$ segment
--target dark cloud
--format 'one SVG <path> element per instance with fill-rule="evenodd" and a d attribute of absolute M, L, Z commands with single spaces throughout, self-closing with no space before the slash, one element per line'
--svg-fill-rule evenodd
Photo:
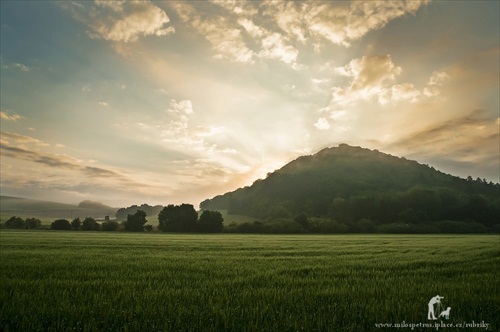
<path fill-rule="evenodd" d="M 498 181 L 498 152 L 500 148 L 500 135 L 498 131 L 499 119 L 484 118 L 486 112 L 476 111 L 467 115 L 447 121 L 411 134 L 389 145 L 387 149 L 394 151 L 400 155 L 402 150 L 404 155 L 422 162 L 431 164 L 446 172 L 463 177 L 470 175 L 485 177 L 494 181 Z"/>
<path fill-rule="evenodd" d="M 61 168 L 74 169 L 79 169 L 82 167 L 79 165 L 65 160 L 65 157 L 53 156 L 45 156 L 41 155 L 38 159 L 34 160 L 36 162 L 47 165 L 53 167 Z"/>
<path fill-rule="evenodd" d="M 86 166 L 84 169 L 85 174 L 91 177 L 102 177 L 106 178 L 113 177 L 122 177 L 121 175 L 116 172 L 108 170 L 101 168 Z"/>
<path fill-rule="evenodd" d="M 68 157 L 55 155 L 44 154 L 39 152 L 33 151 L 28 150 L 23 148 L 12 146 L 5 143 L 0 143 L 0 150 L 2 151 L 2 155 L 7 157 L 29 161 L 47 165 L 47 166 L 70 169 L 76 170 L 82 167 L 75 161 Z"/>
<path fill-rule="evenodd" d="M 462 146 L 462 150 L 469 148 L 473 150 L 477 149 L 477 144 L 483 141 L 494 141 L 498 142 L 499 135 L 498 130 L 497 119 L 485 118 L 485 112 L 481 110 L 477 110 L 469 114 L 443 122 L 411 134 L 391 144 L 391 147 L 403 148 L 409 150 L 415 149 L 422 146 L 443 143 L 454 145 L 458 143 L 469 143 Z M 496 131 L 492 130 L 496 128 Z"/>

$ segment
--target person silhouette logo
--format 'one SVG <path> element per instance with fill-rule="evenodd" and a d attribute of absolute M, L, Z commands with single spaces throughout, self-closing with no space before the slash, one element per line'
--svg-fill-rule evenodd
<path fill-rule="evenodd" d="M 441 299 L 445 298 L 438 295 L 437 295 L 433 297 L 432 297 L 428 303 L 428 320 L 437 320 L 436 315 L 443 312 L 443 307 L 441 303 Z M 445 316 L 447 320 L 449 317 L 449 309 L 451 308 L 448 308 L 448 315 L 442 315 Z"/>

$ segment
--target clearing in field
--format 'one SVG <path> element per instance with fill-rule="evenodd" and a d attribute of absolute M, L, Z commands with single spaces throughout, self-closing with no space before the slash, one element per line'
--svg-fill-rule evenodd
<path fill-rule="evenodd" d="M 117 330 L 140 331 L 354 331 L 387 330 L 386 324 L 422 324 L 483 322 L 492 332 L 499 329 L 499 236 L 464 236 L 314 235 L 277 236 L 221 234 L 217 235 L 148 234 L 18 231 L 2 231 L 1 238 L 2 277 L 0 299 L 0 331 L 113 331 Z M 448 319 L 428 320 L 428 301 L 436 295 L 441 296 L 443 306 L 452 308 Z"/>

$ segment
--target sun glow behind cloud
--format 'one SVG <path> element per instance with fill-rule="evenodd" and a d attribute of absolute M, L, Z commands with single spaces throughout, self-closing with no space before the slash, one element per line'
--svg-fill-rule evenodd
<path fill-rule="evenodd" d="M 298 156 L 344 142 L 421 160 L 458 176 L 474 175 L 498 181 L 498 18 L 492 14 L 499 4 L 481 1 L 474 9 L 483 16 L 479 27 L 471 16 L 468 3 L 455 4 L 448 17 L 437 14 L 450 9 L 451 4 L 426 1 L 277 2 L 231 1 L 98 1 L 42 3 L 2 3 L 2 112 L 2 193 L 72 202 L 87 198 L 117 205 L 145 202 L 162 204 L 188 202 L 193 203 L 247 185 Z M 438 40 L 452 40 L 448 51 L 440 48 Z M 21 25 L 29 26 L 37 34 L 21 29 Z M 455 39 L 463 25 L 463 39 Z M 455 28 L 442 30 L 445 23 Z M 68 28 L 56 30 L 62 23 Z"/>

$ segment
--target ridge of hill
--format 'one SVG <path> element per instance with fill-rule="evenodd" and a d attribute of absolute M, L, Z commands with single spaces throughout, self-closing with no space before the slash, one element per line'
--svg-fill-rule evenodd
<path fill-rule="evenodd" d="M 13 215 L 25 217 L 60 218 L 68 218 L 85 217 L 102 218 L 107 215 L 114 216 L 117 210 L 116 208 L 113 208 L 97 202 L 91 202 L 94 204 L 88 204 L 89 201 L 84 201 L 79 205 L 75 205 L 55 202 L 8 196 L 0 196 L 0 213 L 4 216 L 13 216 Z"/>
<path fill-rule="evenodd" d="M 416 161 L 400 158 L 374 150 L 342 144 L 337 147 L 326 148 L 313 155 L 299 157 L 281 168 L 269 174 L 266 178 L 255 181 L 252 185 L 205 200 L 199 205 L 203 209 L 228 210 L 229 214 L 248 215 L 262 220 L 281 218 L 289 218 L 301 214 L 318 217 L 327 217 L 348 224 L 364 219 L 380 224 L 391 222 L 410 222 L 415 223 L 439 220 L 452 220 L 475 221 L 489 227 L 496 225 L 500 210 L 499 185 L 479 179 L 464 179 L 441 172 L 427 165 L 420 164 Z"/>

